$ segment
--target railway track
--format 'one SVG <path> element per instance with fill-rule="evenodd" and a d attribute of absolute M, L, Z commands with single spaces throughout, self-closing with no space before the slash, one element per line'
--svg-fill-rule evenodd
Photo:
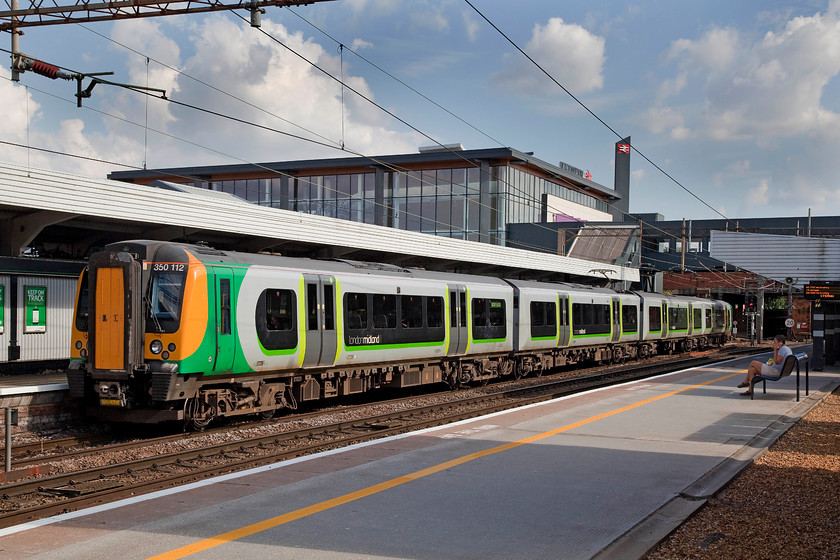
<path fill-rule="evenodd" d="M 32 520 L 199 480 L 226 473 L 251 468 L 329 449 L 438 425 L 543 401 L 599 387 L 650 377 L 671 371 L 713 363 L 729 357 L 761 351 L 753 347 L 700 357 L 694 357 L 576 372 L 574 376 L 559 374 L 527 380 L 527 386 L 514 385 L 509 388 L 484 388 L 462 398 L 429 404 L 417 403 L 435 396 L 409 397 L 388 401 L 292 416 L 279 423 L 274 421 L 271 433 L 253 434 L 255 430 L 270 429 L 272 424 L 261 422 L 244 426 L 224 427 L 193 434 L 179 434 L 108 445 L 50 457 L 25 459 L 33 464 L 59 460 L 61 473 L 0 486 L 0 527 L 6 527 Z M 91 467 L 84 459 L 93 456 L 100 464 L 105 457 L 107 465 Z M 329 421 L 324 417 L 344 417 Z M 383 407 L 390 411 L 380 413 Z"/>

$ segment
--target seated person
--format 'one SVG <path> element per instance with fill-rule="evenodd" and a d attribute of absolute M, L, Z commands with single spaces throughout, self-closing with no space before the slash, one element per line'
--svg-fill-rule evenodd
<path fill-rule="evenodd" d="M 782 366 L 786 357 L 792 354 L 792 350 L 785 344 L 786 340 L 784 335 L 779 334 L 775 336 L 773 342 L 774 354 L 772 359 L 767 364 L 756 360 L 751 361 L 746 378 L 737 388 L 748 388 L 748 390 L 740 394 L 743 396 L 751 396 L 751 381 L 755 376 L 760 374 L 769 377 L 778 377 L 781 371 Z"/>

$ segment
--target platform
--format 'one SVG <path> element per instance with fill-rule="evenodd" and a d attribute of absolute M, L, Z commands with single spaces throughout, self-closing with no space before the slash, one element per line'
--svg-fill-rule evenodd
<path fill-rule="evenodd" d="M 0 551 L 4 560 L 29 559 L 175 559 L 270 558 L 346 560 L 379 558 L 536 559 L 636 558 L 690 514 L 840 382 L 840 365 L 810 374 L 811 396 L 795 401 L 795 375 L 769 385 L 765 395 L 758 387 L 755 400 L 739 396 L 738 385 L 750 359 L 740 359 L 713 366 L 697 368 L 466 421 L 306 457 L 0 531 Z"/>
<path fill-rule="evenodd" d="M 32 431 L 40 431 L 53 429 L 82 421 L 77 401 L 68 398 L 68 384 L 65 372 L 56 372 L 52 373 L 0 376 L 0 408 L 18 409 L 18 424 L 13 427 L 13 433 Z M 0 427 L 4 427 L 4 415 L 0 414 Z"/>
<path fill-rule="evenodd" d="M 15 395 L 22 395 L 55 391 L 64 391 L 68 390 L 68 384 L 65 372 L 53 373 L 35 374 L 4 376 L 0 377 L 0 397 L 7 397 Z"/>

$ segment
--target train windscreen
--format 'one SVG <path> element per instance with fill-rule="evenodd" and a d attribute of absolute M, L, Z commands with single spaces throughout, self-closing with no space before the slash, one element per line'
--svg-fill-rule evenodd
<path fill-rule="evenodd" d="M 149 318 L 147 322 L 147 330 L 152 332 L 167 333 L 173 333 L 179 328 L 187 266 L 183 264 L 155 263 L 151 280 Z"/>

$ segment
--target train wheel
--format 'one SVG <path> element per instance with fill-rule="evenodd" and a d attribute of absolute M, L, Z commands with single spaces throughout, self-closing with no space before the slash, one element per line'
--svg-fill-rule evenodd
<path fill-rule="evenodd" d="M 271 419 L 274 415 L 276 411 L 276 409 L 272 409 L 272 410 L 263 411 L 258 413 L 259 418 L 262 420 L 266 420 Z"/>

